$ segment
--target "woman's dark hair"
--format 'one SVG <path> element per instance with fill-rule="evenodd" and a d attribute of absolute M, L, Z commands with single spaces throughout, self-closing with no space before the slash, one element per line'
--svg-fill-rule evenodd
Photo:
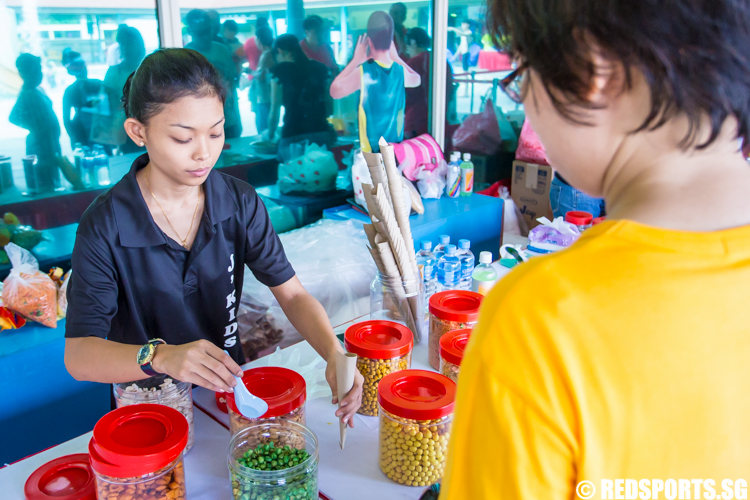
<path fill-rule="evenodd" d="M 274 42 L 273 31 L 267 26 L 262 26 L 257 29 L 256 34 L 257 39 L 266 47 L 273 47 Z"/>
<path fill-rule="evenodd" d="M 429 49 L 431 46 L 431 40 L 427 32 L 422 28 L 416 27 L 408 30 L 406 36 L 406 41 L 408 45 L 412 39 L 418 47 L 424 49 Z"/>
<path fill-rule="evenodd" d="M 738 136 L 748 138 L 750 121 L 750 3 L 746 0 L 641 0 L 636 2 L 617 0 L 488 0 L 488 25 L 496 43 L 502 44 L 536 72 L 559 112 L 574 123 L 588 124 L 581 109 L 595 109 L 588 99 L 595 67 L 589 56 L 595 43 L 610 60 L 619 61 L 626 69 L 626 89 L 632 86 L 632 68 L 639 68 L 650 87 L 650 111 L 644 122 L 635 132 L 656 129 L 676 115 L 685 114 L 691 126 L 681 146 L 687 148 L 697 141 L 702 121 L 708 116 L 711 124 L 711 136 L 697 148 L 705 148 L 716 140 L 726 119 L 733 115 L 738 121 Z"/>
<path fill-rule="evenodd" d="M 299 41 L 295 35 L 291 34 L 285 34 L 276 38 L 273 47 L 276 50 L 282 50 L 291 53 L 295 62 L 304 62 L 308 60 L 307 56 L 305 55 L 300 46 Z"/>
<path fill-rule="evenodd" d="M 303 24 L 303 30 L 305 31 L 314 30 L 319 31 L 323 29 L 324 23 L 323 18 L 317 15 L 311 15 L 304 19 Z"/>
<path fill-rule="evenodd" d="M 129 76 L 123 90 L 123 106 L 127 117 L 136 119 L 145 124 L 165 106 L 183 97 L 190 96 L 200 97 L 215 96 L 220 99 L 223 104 L 226 99 L 227 92 L 221 77 L 208 59 L 194 50 L 179 48 L 168 48 L 158 50 L 146 57 L 136 71 Z"/>

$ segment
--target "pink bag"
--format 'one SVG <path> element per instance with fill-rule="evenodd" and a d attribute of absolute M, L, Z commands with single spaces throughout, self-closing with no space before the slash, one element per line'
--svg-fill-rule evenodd
<path fill-rule="evenodd" d="M 429 134 L 423 134 L 411 139 L 406 140 L 400 143 L 394 143 L 393 145 L 396 158 L 404 176 L 411 181 L 416 181 L 416 169 L 421 165 L 425 165 L 428 170 L 432 170 L 438 166 L 444 158 L 443 152 L 433 137 Z"/>
<path fill-rule="evenodd" d="M 502 138 L 495 110 L 491 100 L 487 100 L 484 111 L 477 114 L 468 116 L 456 131 L 453 136 L 453 149 L 456 151 L 467 152 L 476 155 L 484 155 L 489 156 L 494 154 L 502 147 Z"/>
<path fill-rule="evenodd" d="M 541 143 L 537 135 L 532 128 L 527 118 L 524 122 L 520 135 L 516 155 L 517 160 L 540 165 L 549 166 L 548 159 L 544 147 Z"/>

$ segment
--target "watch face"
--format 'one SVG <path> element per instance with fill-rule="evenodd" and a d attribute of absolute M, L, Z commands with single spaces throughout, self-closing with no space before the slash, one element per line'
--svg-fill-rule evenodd
<path fill-rule="evenodd" d="M 147 363 L 151 360 L 152 354 L 155 348 L 152 344 L 147 344 L 142 346 L 138 352 L 137 359 L 138 364 L 143 365 Z"/>

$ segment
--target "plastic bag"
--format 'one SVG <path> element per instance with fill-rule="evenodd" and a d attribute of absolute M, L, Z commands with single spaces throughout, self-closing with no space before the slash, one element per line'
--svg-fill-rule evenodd
<path fill-rule="evenodd" d="M 4 282 L 3 291 L 3 300 L 6 307 L 27 318 L 52 328 L 57 328 L 57 287 L 49 276 L 39 271 L 37 260 L 30 252 L 13 243 L 9 243 L 5 248 L 12 265 L 11 272 Z"/>
<path fill-rule="evenodd" d="M 66 318 L 68 304 L 67 297 L 67 289 L 70 277 L 72 270 L 63 276 L 62 284 L 58 291 L 58 319 Z"/>
<path fill-rule="evenodd" d="M 445 158 L 442 150 L 433 137 L 429 134 L 423 134 L 413 138 L 397 143 L 392 144 L 399 168 L 404 176 L 411 181 L 417 181 L 416 172 L 420 165 L 437 164 Z"/>
<path fill-rule="evenodd" d="M 580 230 L 574 225 L 564 221 L 563 217 L 558 217 L 553 222 L 544 217 L 537 219 L 542 224 L 530 230 L 529 237 L 529 249 L 534 250 L 538 249 L 544 251 L 555 251 L 572 245 L 580 236 Z"/>
<path fill-rule="evenodd" d="M 422 197 L 426 199 L 439 199 L 444 192 L 447 181 L 448 169 L 445 160 L 441 160 L 436 169 L 428 169 L 426 165 L 420 165 L 416 171 L 415 176 L 418 181 L 417 186 Z"/>
<path fill-rule="evenodd" d="M 320 146 L 314 143 L 305 145 L 304 143 L 290 145 L 290 154 L 294 159 L 278 165 L 278 184 L 280 192 L 286 194 L 296 192 L 311 193 L 332 191 L 336 189 L 336 179 L 338 175 L 338 165 L 335 160 L 332 152 L 327 150 L 326 146 Z M 296 156 L 303 146 L 304 154 Z"/>
<path fill-rule="evenodd" d="M 486 102 L 485 109 L 479 114 L 468 116 L 456 131 L 453 136 L 453 149 L 477 155 L 493 155 L 502 147 L 502 139 L 499 126 L 498 121 L 492 101 L 488 99 Z"/>
<path fill-rule="evenodd" d="M 372 180 L 369 171 L 365 158 L 361 150 L 357 149 L 353 154 L 353 158 L 351 171 L 353 188 L 356 202 L 361 206 L 366 208 L 367 206 L 362 188 L 362 184 L 372 184 Z"/>
<path fill-rule="evenodd" d="M 521 161 L 548 166 L 550 165 L 543 145 L 534 131 L 527 118 L 524 122 L 518 142 L 518 148 L 516 151 L 516 159 Z"/>
<path fill-rule="evenodd" d="M 376 272 L 376 267 L 367 249 L 368 242 L 361 223 L 354 221 L 339 221 L 324 219 L 314 224 L 280 235 L 280 239 L 287 252 L 287 256 L 301 282 L 308 292 L 321 303 L 334 326 L 369 313 L 369 295 L 370 285 Z M 277 345 L 284 347 L 300 342 L 302 338 L 288 320 L 269 289 L 256 280 L 250 271 L 246 270 L 238 316 L 240 337 L 247 352 L 256 352 L 260 354 Z"/>

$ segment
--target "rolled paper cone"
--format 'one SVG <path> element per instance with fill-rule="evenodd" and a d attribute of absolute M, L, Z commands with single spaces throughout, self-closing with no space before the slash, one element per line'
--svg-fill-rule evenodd
<path fill-rule="evenodd" d="M 365 199 L 368 211 L 371 216 L 373 215 L 377 216 L 377 208 L 375 204 L 374 198 L 372 194 L 373 186 L 368 184 L 362 184 L 362 189 Z"/>
<path fill-rule="evenodd" d="M 383 217 L 382 221 L 385 226 L 390 244 L 397 262 L 401 276 L 406 278 L 413 276 L 415 272 L 409 259 L 401 232 L 396 221 L 391 207 L 386 200 L 383 189 L 377 188 L 376 191 L 375 200 L 378 210 Z"/>
<path fill-rule="evenodd" d="M 371 177 L 373 181 L 373 185 L 375 188 L 379 184 L 384 186 L 389 201 L 392 203 L 392 199 L 389 187 L 388 180 L 383 162 L 382 157 L 379 153 L 363 153 L 365 157 Z"/>
<path fill-rule="evenodd" d="M 368 247 L 368 250 L 373 258 L 374 261 L 378 270 L 381 274 L 385 274 L 385 270 L 383 265 L 382 260 L 378 251 L 372 248 Z"/>
<path fill-rule="evenodd" d="M 357 358 L 356 354 L 348 353 L 337 353 L 335 359 L 337 386 L 337 395 L 339 403 L 339 409 L 341 402 L 352 389 L 353 387 L 356 371 L 356 364 Z M 344 448 L 347 429 L 347 424 L 340 417 L 340 446 L 343 451 Z"/>
<path fill-rule="evenodd" d="M 375 239 L 378 233 L 377 230 L 373 224 L 365 224 L 364 227 L 365 232 L 371 247 L 375 248 L 376 244 Z"/>

